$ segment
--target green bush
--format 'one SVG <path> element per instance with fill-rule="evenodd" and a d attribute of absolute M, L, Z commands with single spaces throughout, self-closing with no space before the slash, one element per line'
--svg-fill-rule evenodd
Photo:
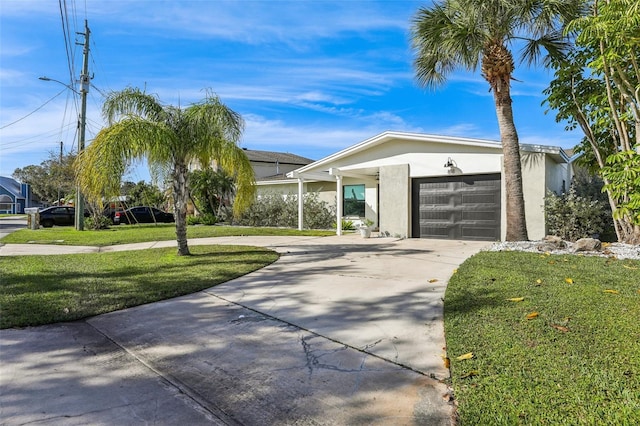
<path fill-rule="evenodd" d="M 100 215 L 93 215 L 85 219 L 84 223 L 86 228 L 93 230 L 107 229 L 113 224 L 110 218 Z"/>
<path fill-rule="evenodd" d="M 217 218 L 214 214 L 208 213 L 201 215 L 201 223 L 205 225 L 215 225 L 217 222 Z"/>
<path fill-rule="evenodd" d="M 297 227 L 298 221 L 298 200 L 297 195 L 289 194 L 284 196 L 280 194 L 271 193 L 260 196 L 253 204 L 236 222 L 241 225 L 249 226 L 286 227 L 293 228 Z M 309 193 L 304 196 L 304 227 L 310 229 L 331 229 L 335 221 L 335 207 L 331 206 L 326 202 L 320 200 L 318 193 Z"/>
<path fill-rule="evenodd" d="M 196 216 L 187 216 L 187 225 L 195 225 L 199 224 L 208 225 L 215 225 L 218 221 L 217 217 L 211 213 L 207 213 L 202 215 Z"/>
<path fill-rule="evenodd" d="M 186 217 L 187 225 L 194 225 L 201 224 L 202 222 L 201 216 L 190 215 Z"/>
<path fill-rule="evenodd" d="M 545 198 L 545 212 L 546 222 L 549 234 L 557 236 L 569 241 L 574 241 L 581 238 L 590 237 L 601 234 L 605 229 L 607 221 L 607 207 L 602 201 L 579 195 L 573 185 L 567 193 L 558 195 L 550 191 Z"/>
<path fill-rule="evenodd" d="M 341 223 L 342 230 L 347 231 L 355 230 L 355 226 L 353 221 L 349 220 L 342 220 Z"/>

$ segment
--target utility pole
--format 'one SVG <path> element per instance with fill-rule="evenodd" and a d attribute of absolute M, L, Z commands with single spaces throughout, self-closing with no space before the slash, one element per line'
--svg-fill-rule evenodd
<path fill-rule="evenodd" d="M 60 206 L 61 193 L 62 175 L 62 169 L 63 147 L 63 141 L 60 141 L 60 150 L 59 159 L 58 180 L 58 190 L 57 201 L 56 205 Z"/>
<path fill-rule="evenodd" d="M 78 152 L 80 156 L 85 147 L 86 114 L 87 102 L 87 95 L 89 91 L 90 83 L 90 78 L 88 69 L 89 57 L 89 46 L 90 32 L 87 19 L 85 22 L 85 29 L 84 33 L 76 33 L 84 36 L 83 55 L 83 67 L 80 79 L 81 111 L 79 123 Z M 84 230 L 84 198 L 78 184 L 77 189 L 75 211 L 75 228 L 80 231 Z"/>

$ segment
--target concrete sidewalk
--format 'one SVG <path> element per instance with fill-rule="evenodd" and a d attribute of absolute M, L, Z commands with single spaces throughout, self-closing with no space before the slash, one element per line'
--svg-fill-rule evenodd
<path fill-rule="evenodd" d="M 0 413 L 3 424 L 41 423 L 46 424 L 261 424 L 450 424 L 453 408 L 444 398 L 448 388 L 438 380 L 449 376 L 443 365 L 442 297 L 448 278 L 461 261 L 488 244 L 456 241 L 426 240 L 365 239 L 355 236 L 334 237 L 232 237 L 190 240 L 190 244 L 238 244 L 271 247 L 282 254 L 278 262 L 251 274 L 195 294 L 94 317 L 86 321 L 23 329 L 1 330 Z M 127 249 L 172 246 L 175 242 L 139 244 Z M 0 247 L 0 256 L 21 251 L 7 245 Z M 99 249 L 104 252 L 124 249 L 120 246 Z"/>

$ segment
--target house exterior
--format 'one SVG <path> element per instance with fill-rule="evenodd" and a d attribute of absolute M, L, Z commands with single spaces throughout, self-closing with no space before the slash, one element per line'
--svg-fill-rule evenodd
<path fill-rule="evenodd" d="M 506 232 L 506 197 L 503 173 L 503 156 L 501 143 L 493 141 L 401 132 L 385 132 L 295 170 L 287 174 L 287 178 L 276 181 L 263 179 L 258 181 L 258 193 L 298 194 L 300 201 L 304 193 L 316 192 L 321 199 L 337 207 L 337 224 L 344 218 L 359 223 L 366 219 L 372 220 L 382 235 L 410 238 L 429 238 L 496 241 L 504 239 Z M 560 147 L 522 144 L 521 149 L 524 193 L 529 239 L 541 239 L 546 235 L 544 200 L 547 190 L 565 192 L 572 178 L 571 160 Z M 303 204 L 299 202 L 299 227 L 302 228 Z M 341 235 L 341 226 L 335 231 Z"/>
<path fill-rule="evenodd" d="M 30 185 L 21 183 L 9 177 L 0 176 L 0 214 L 24 214 L 24 208 L 33 207 L 33 203 Z"/>
<path fill-rule="evenodd" d="M 251 164 L 255 174 L 256 180 L 268 180 L 281 179 L 285 178 L 287 173 L 307 165 L 313 162 L 313 160 L 290 153 L 268 151 L 254 150 L 243 148 L 244 151 Z"/>

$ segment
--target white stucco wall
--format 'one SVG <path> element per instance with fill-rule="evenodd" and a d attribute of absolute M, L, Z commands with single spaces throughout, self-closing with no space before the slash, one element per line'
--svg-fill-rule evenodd
<path fill-rule="evenodd" d="M 499 172 L 501 167 L 501 151 L 500 147 L 453 146 L 449 144 L 398 140 L 393 140 L 384 144 L 375 146 L 368 150 L 360 152 L 346 158 L 340 159 L 322 167 L 328 170 L 332 166 L 346 171 L 373 168 L 384 166 L 406 164 L 410 164 L 410 177 L 422 177 L 446 175 L 448 170 L 443 165 L 451 158 L 464 174 L 470 174 Z"/>
<path fill-rule="evenodd" d="M 521 152 L 521 158 L 523 178 L 523 192 L 525 203 L 525 211 L 528 235 L 529 239 L 536 240 L 544 238 L 546 234 L 546 228 L 544 214 L 544 199 L 546 192 L 545 184 L 546 180 L 546 165 L 545 154 L 541 153 Z M 506 232 L 506 202 L 503 204 L 502 215 L 505 219 L 503 228 L 503 237 Z"/>
<path fill-rule="evenodd" d="M 406 238 L 410 236 L 410 223 L 411 211 L 410 188 L 410 167 L 408 163 L 403 165 L 397 165 L 380 167 L 380 219 L 379 230 L 383 233 L 402 238 Z"/>
<path fill-rule="evenodd" d="M 457 173 L 466 175 L 502 173 L 502 149 L 498 144 L 484 143 L 464 143 L 396 138 L 385 139 L 383 143 L 367 145 L 365 150 L 356 149 L 343 155 L 330 156 L 304 168 L 305 172 L 328 174 L 333 167 L 339 171 L 361 174 L 366 177 L 359 178 L 344 175 L 342 185 L 365 184 L 366 218 L 373 220 L 382 231 L 406 237 L 411 236 L 411 178 L 445 176 L 449 170 L 443 166 L 451 159 L 457 168 Z M 529 239 L 542 239 L 546 234 L 544 211 L 544 199 L 547 187 L 561 192 L 563 181 L 567 189 L 571 178 L 570 166 L 564 162 L 556 150 L 546 149 L 547 154 L 539 151 L 538 147 L 530 148 L 522 152 L 524 197 Z M 322 199 L 332 205 L 336 202 L 336 182 L 314 181 L 305 181 L 305 191 L 318 191 Z M 283 194 L 297 194 L 297 183 L 283 185 L 276 182 L 267 185 L 260 184 L 258 192 L 278 190 Z M 502 192 L 501 225 L 502 239 L 506 234 L 506 193 L 503 181 Z M 380 188 L 380 196 L 378 200 L 378 184 Z"/>
<path fill-rule="evenodd" d="M 559 194 L 568 191 L 572 178 L 572 168 L 570 164 L 566 163 L 558 164 L 548 155 L 545 160 L 546 164 L 545 168 L 546 174 L 546 184 L 547 188 Z"/>

